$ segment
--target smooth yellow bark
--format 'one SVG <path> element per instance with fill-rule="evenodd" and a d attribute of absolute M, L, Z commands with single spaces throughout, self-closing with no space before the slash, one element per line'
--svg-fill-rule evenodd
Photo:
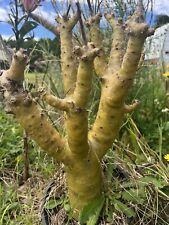
<path fill-rule="evenodd" d="M 101 50 L 99 55 L 94 59 L 94 66 L 96 74 L 100 77 L 102 77 L 104 74 L 107 67 L 107 58 L 104 51 L 103 44 L 103 35 L 101 31 L 100 26 L 101 15 L 99 12 L 98 14 L 90 18 L 86 23 L 89 28 L 90 32 L 90 39 L 95 45 L 95 46 Z"/>

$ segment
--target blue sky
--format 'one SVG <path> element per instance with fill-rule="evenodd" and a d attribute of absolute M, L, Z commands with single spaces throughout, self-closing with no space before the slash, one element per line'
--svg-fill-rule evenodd
<path fill-rule="evenodd" d="M 9 8 L 9 4 L 10 0 L 0 0 L 0 33 L 4 38 L 8 38 L 13 35 L 12 28 L 6 22 L 8 19 Z M 54 19 L 56 14 L 50 2 L 50 0 L 45 0 L 41 6 L 37 8 L 36 13 L 39 13 L 43 15 L 47 18 L 52 22 L 54 23 L 55 21 Z M 165 15 L 169 15 L 169 0 L 153 0 L 154 5 L 153 9 L 153 13 L 156 15 L 165 14 Z M 54 38 L 54 35 L 42 27 L 40 26 L 34 30 L 35 36 L 36 38 L 45 37 Z M 63 5 L 62 3 L 60 7 L 59 5 L 60 10 L 63 11 Z M 61 3 L 65 2 L 67 1 L 61 0 L 60 1 Z"/>
<path fill-rule="evenodd" d="M 4 38 L 8 38 L 13 35 L 12 29 L 10 25 L 6 22 L 8 19 L 9 8 L 9 4 L 10 0 L 0 0 L 0 33 Z M 54 10 L 49 1 L 45 1 L 42 6 L 38 7 L 36 11 L 40 14 L 43 14 L 45 18 L 49 18 L 50 21 L 54 23 L 55 22 L 54 17 L 55 17 L 55 13 Z M 34 30 L 35 37 L 39 38 L 41 37 L 45 37 L 54 38 L 54 35 L 41 26 L 38 26 L 38 28 Z"/>

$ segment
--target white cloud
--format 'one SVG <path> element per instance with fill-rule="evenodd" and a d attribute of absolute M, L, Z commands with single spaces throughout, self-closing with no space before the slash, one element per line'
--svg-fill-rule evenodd
<path fill-rule="evenodd" d="M 10 39 L 14 40 L 15 39 L 14 36 L 10 35 L 3 34 L 1 35 L 4 40 L 9 40 Z"/>
<path fill-rule="evenodd" d="M 47 11 L 46 12 L 45 7 L 41 6 L 42 7 L 38 7 L 34 12 L 35 14 L 42 15 L 44 18 L 49 20 L 50 22 L 55 23 L 56 13 L 55 12 Z"/>
<path fill-rule="evenodd" d="M 169 17 L 169 0 L 154 0 L 154 13 L 158 15 L 163 14 L 168 15 Z"/>
<path fill-rule="evenodd" d="M 5 22 L 9 20 L 8 12 L 7 8 L 1 8 L 0 6 L 0 21 L 1 21 Z"/>

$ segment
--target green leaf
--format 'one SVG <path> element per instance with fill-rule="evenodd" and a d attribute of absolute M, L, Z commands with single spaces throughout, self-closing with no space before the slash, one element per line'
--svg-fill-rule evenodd
<path fill-rule="evenodd" d="M 64 206 L 64 208 L 66 212 L 70 212 L 71 208 L 69 203 L 65 203 Z"/>
<path fill-rule="evenodd" d="M 48 209 L 49 210 L 54 208 L 57 207 L 57 206 L 62 204 L 63 202 L 63 200 L 62 199 L 56 200 L 52 199 L 48 201 L 45 205 L 45 209 Z"/>
<path fill-rule="evenodd" d="M 36 22 L 32 21 L 26 21 L 21 28 L 20 31 L 19 31 L 22 38 L 27 34 L 38 26 L 38 24 Z"/>
<path fill-rule="evenodd" d="M 143 177 L 139 179 L 139 183 L 145 185 L 153 184 L 154 186 L 158 188 L 162 188 L 166 185 L 168 184 L 163 180 L 161 180 L 152 176 L 146 176 L 144 177 Z"/>
<path fill-rule="evenodd" d="M 144 202 L 144 197 L 146 197 L 145 193 L 144 194 L 145 196 L 142 197 L 143 193 L 142 194 L 142 190 L 138 189 L 137 190 L 135 189 L 131 189 L 122 193 L 122 198 L 127 201 L 139 204 L 143 204 Z"/>
<path fill-rule="evenodd" d="M 130 208 L 125 204 L 118 200 L 115 200 L 114 202 L 114 206 L 116 210 L 121 212 L 125 214 L 127 217 L 132 218 L 130 217 L 135 217 L 136 215 L 135 211 L 131 208 Z"/>
<path fill-rule="evenodd" d="M 14 202 L 6 206 L 6 208 L 4 210 L 0 219 L 0 224 L 4 224 L 3 221 L 4 218 L 7 212 L 11 210 L 15 210 L 20 208 L 20 206 L 18 202 Z"/>
<path fill-rule="evenodd" d="M 101 211 L 104 204 L 105 199 L 104 196 L 102 196 L 98 198 L 93 201 L 83 208 L 80 214 L 80 219 L 79 217 L 80 224 L 84 224 L 87 223 L 87 225 L 94 225 L 96 224 L 99 217 Z"/>
<path fill-rule="evenodd" d="M 165 123 L 164 128 L 165 131 L 169 131 L 169 121 Z"/>
<path fill-rule="evenodd" d="M 21 154 L 17 156 L 15 160 L 16 160 L 17 164 L 21 162 L 22 160 L 23 162 L 23 154 Z"/>
<path fill-rule="evenodd" d="M 12 203 L 11 203 L 10 207 L 7 209 L 10 210 L 16 209 L 20 208 L 20 204 L 18 202 L 14 202 Z"/>
<path fill-rule="evenodd" d="M 24 15 L 18 19 L 18 24 L 27 17 L 25 16 L 27 15 Z"/>

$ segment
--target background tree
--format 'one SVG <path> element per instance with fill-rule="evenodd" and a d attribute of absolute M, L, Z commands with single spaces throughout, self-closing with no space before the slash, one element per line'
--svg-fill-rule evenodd
<path fill-rule="evenodd" d="M 38 24 L 34 21 L 29 21 L 29 14 L 23 14 L 23 12 L 21 9 L 20 1 L 16 0 L 11 0 L 9 6 L 10 8 L 9 19 L 8 23 L 12 26 L 12 28 L 15 38 L 15 42 L 16 40 L 15 47 L 17 51 L 23 44 L 25 39 L 33 38 L 33 36 L 28 37 L 28 35 L 32 30 L 36 28 Z"/>

